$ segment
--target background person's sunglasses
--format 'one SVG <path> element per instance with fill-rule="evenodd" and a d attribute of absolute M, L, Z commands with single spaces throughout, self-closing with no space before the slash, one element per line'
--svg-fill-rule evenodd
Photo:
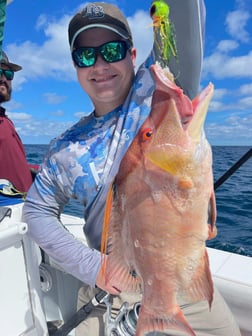
<path fill-rule="evenodd" d="M 7 80 L 12 80 L 14 77 L 14 72 L 13 70 L 9 70 L 8 68 L 8 70 L 2 69 L 0 69 L 0 76 L 1 78 L 3 74 L 5 76 Z"/>
<path fill-rule="evenodd" d="M 72 57 L 75 64 L 80 68 L 93 66 L 97 59 L 98 53 L 106 62 L 110 63 L 117 62 L 123 60 L 126 56 L 127 51 L 132 47 L 125 41 L 120 40 L 118 41 L 111 41 L 103 44 L 97 47 L 82 47 L 75 49 L 72 53 Z"/>

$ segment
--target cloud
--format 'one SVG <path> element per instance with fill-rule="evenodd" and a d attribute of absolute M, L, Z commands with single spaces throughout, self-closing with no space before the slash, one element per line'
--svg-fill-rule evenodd
<path fill-rule="evenodd" d="M 239 91 L 241 95 L 248 95 L 252 96 L 252 83 L 248 84 L 245 84 L 241 86 Z"/>
<path fill-rule="evenodd" d="M 235 39 L 245 43 L 248 43 L 250 39 L 250 35 L 248 31 L 245 28 L 247 23 L 250 18 L 250 16 L 249 12 L 241 9 L 239 9 L 228 13 L 227 17 L 226 18 L 226 28 L 228 33 Z"/>
<path fill-rule="evenodd" d="M 215 89 L 214 92 L 214 99 L 220 99 L 224 97 L 228 94 L 228 90 L 226 88 L 222 89 L 224 88 L 220 89 Z"/>
<path fill-rule="evenodd" d="M 11 120 L 15 120 L 15 122 L 26 122 L 30 120 L 31 120 L 32 117 L 29 114 L 20 112 L 18 113 L 13 112 L 9 112 L 7 113 L 9 117 Z"/>
<path fill-rule="evenodd" d="M 216 100 L 212 100 L 210 103 L 209 108 L 209 112 L 218 112 L 223 111 L 224 108 L 225 110 L 225 105 L 220 101 Z"/>
<path fill-rule="evenodd" d="M 38 17 L 35 27 L 37 31 L 42 31 L 45 37 L 45 41 L 41 44 L 28 40 L 19 44 L 15 43 L 10 44 L 6 47 L 6 51 L 10 59 L 14 59 L 17 64 L 25 65 L 22 70 L 16 74 L 13 89 L 17 90 L 21 88 L 23 84 L 30 80 L 40 80 L 52 78 L 58 81 L 72 81 L 76 80 L 76 74 L 73 66 L 68 43 L 68 37 L 67 33 L 69 20 L 71 19 L 71 15 L 65 15 L 57 20 L 44 14 Z M 151 21 L 148 13 L 144 11 L 139 10 L 132 16 L 127 18 L 131 27 L 134 41 L 137 48 L 137 67 L 142 63 L 151 49 L 153 36 L 152 28 L 150 26 Z"/>
<path fill-rule="evenodd" d="M 212 54 L 204 59 L 203 74 L 201 75 L 205 78 L 210 75 L 217 79 L 228 78 L 252 78 L 252 50 L 247 55 L 239 56 L 230 56 L 225 53 L 220 52 L 217 47 L 217 51 Z"/>
<path fill-rule="evenodd" d="M 210 104 L 209 111 L 215 113 L 210 113 L 209 117 L 210 121 L 206 124 L 206 134 L 211 144 L 234 145 L 247 145 L 252 142 L 251 132 L 252 126 L 252 114 L 248 112 L 252 110 L 252 87 L 251 83 L 252 73 L 252 51 L 242 46 L 249 41 L 249 35 L 245 28 L 250 16 L 246 11 L 241 9 L 228 13 L 226 20 L 226 30 L 230 35 L 230 39 L 219 40 L 214 52 L 204 59 L 202 78 L 205 80 L 210 78 L 216 86 L 214 97 Z M 237 2 L 239 6 L 243 5 L 242 1 Z M 225 85 L 224 89 L 220 85 Z M 211 114 L 216 116 L 211 118 Z"/>
<path fill-rule="evenodd" d="M 229 52 L 234 50 L 238 48 L 239 46 L 239 45 L 236 41 L 232 40 L 223 40 L 219 42 L 216 49 L 217 49 L 218 52 L 226 54 Z"/>
<path fill-rule="evenodd" d="M 55 104 L 59 104 L 63 102 L 67 97 L 65 96 L 61 96 L 56 93 L 52 93 L 48 92 L 49 93 L 44 93 L 44 97 L 47 103 L 50 104 L 54 105 Z"/>
<path fill-rule="evenodd" d="M 153 37 L 153 29 L 151 26 L 152 21 L 151 20 L 148 12 L 140 10 L 139 10 L 132 16 L 127 18 L 132 31 L 133 38 L 135 46 L 137 49 L 137 62 L 136 67 L 138 68 L 146 58 L 146 57 L 150 52 L 152 47 Z"/>
<path fill-rule="evenodd" d="M 242 98 L 239 100 L 239 104 L 237 105 L 241 108 L 239 109 L 247 109 L 245 110 L 249 109 L 252 110 L 252 96 L 247 96 L 249 97 Z"/>
<path fill-rule="evenodd" d="M 11 111 L 13 110 L 20 109 L 22 106 L 22 104 L 13 99 L 12 99 L 9 101 L 4 103 L 4 107 L 5 107 L 7 111 Z"/>
<path fill-rule="evenodd" d="M 88 112 L 84 113 L 86 112 L 77 112 L 73 115 L 78 119 L 79 119 L 90 113 L 90 111 Z"/>
<path fill-rule="evenodd" d="M 206 127 L 206 134 L 209 141 L 212 145 L 217 145 L 221 143 L 223 145 L 238 145 L 236 144 L 244 145 L 248 145 L 251 141 L 251 135 L 248 130 L 252 128 L 252 116 L 242 116 L 235 114 L 231 114 L 225 118 L 221 124 L 213 122 L 208 123 Z"/>
<path fill-rule="evenodd" d="M 42 30 L 45 36 L 45 41 L 41 44 L 28 40 L 19 44 L 15 43 L 10 44 L 6 47 L 6 51 L 10 59 L 15 59 L 15 63 L 23 65 L 23 70 L 17 73 L 15 77 L 15 90 L 31 79 L 34 80 L 46 79 L 51 78 L 62 81 L 70 81 L 75 80 L 76 77 L 70 54 L 67 33 L 67 29 L 70 16 L 65 15 L 57 21 L 44 15 L 38 18 L 36 28 Z"/>
<path fill-rule="evenodd" d="M 71 15 L 62 15 L 57 19 L 49 13 L 39 16 L 31 34 L 32 38 L 21 41 L 13 38 L 14 42 L 6 46 L 6 51 L 10 59 L 15 60 L 15 63 L 23 65 L 23 70 L 16 73 L 13 83 L 13 90 L 18 91 L 28 88 L 28 96 L 33 88 L 41 95 L 45 92 L 44 97 L 48 104 L 61 104 L 68 96 L 72 98 L 74 93 L 74 100 L 82 102 L 77 107 L 74 102 L 73 106 L 67 105 L 70 99 L 65 102 L 64 109 L 57 109 L 53 112 L 47 112 L 47 115 L 63 115 L 72 118 L 72 122 L 66 121 L 61 118 L 55 122 L 47 122 L 44 112 L 46 108 L 41 112 L 39 107 L 33 102 L 19 104 L 13 101 L 8 103 L 12 114 L 13 120 L 23 138 L 33 137 L 45 139 L 44 143 L 56 135 L 60 134 L 85 113 L 80 111 L 90 110 L 88 101 L 84 98 L 82 90 L 70 85 L 76 81 L 76 74 L 72 62 L 68 43 L 67 28 Z M 239 138 L 249 134 L 248 130 L 252 123 L 248 117 L 242 116 L 242 111 L 251 106 L 252 51 L 248 47 L 241 53 L 241 46 L 250 42 L 249 30 L 248 26 L 250 17 L 249 13 L 245 8 L 247 1 L 236 1 L 237 10 L 229 12 L 226 18 L 225 25 L 228 37 L 221 34 L 213 37 L 219 39 L 214 52 L 205 57 L 202 77 L 202 81 L 210 79 L 216 85 L 215 94 L 210 106 L 211 115 L 216 116 L 222 120 L 221 125 L 216 122 L 209 123 L 209 131 L 222 142 L 222 135 L 227 134 L 232 140 L 235 136 Z M 137 10 L 128 20 L 132 30 L 134 42 L 137 49 L 137 67 L 142 63 L 151 49 L 153 40 L 153 32 L 148 11 Z M 27 113 L 13 113 L 18 108 L 25 112 L 25 108 L 32 108 L 36 112 L 33 117 Z M 68 88 L 64 92 L 59 90 L 64 86 Z M 241 125 L 238 133 L 237 122 Z M 124 1 L 125 7 L 128 2 Z M 17 97 L 21 96 L 19 91 Z"/>
<path fill-rule="evenodd" d="M 54 111 L 50 113 L 52 116 L 60 117 L 64 116 L 65 112 L 63 110 L 59 109 L 59 110 Z"/>
<path fill-rule="evenodd" d="M 15 127 L 19 134 L 22 138 L 28 137 L 31 138 L 31 133 L 33 139 L 38 138 L 47 138 L 47 141 L 44 143 L 48 143 L 48 139 L 51 139 L 65 131 L 65 130 L 71 126 L 72 126 L 73 122 L 68 121 L 54 122 L 49 122 L 46 120 L 39 120 L 35 119 L 31 116 L 27 116 L 27 121 L 23 120 L 23 122 L 15 116 L 12 113 L 12 119 L 15 125 Z M 32 142 L 35 143 L 37 142 Z"/>
<path fill-rule="evenodd" d="M 245 85 L 244 86 L 239 89 L 241 90 L 235 90 L 233 91 L 229 89 L 229 90 L 225 88 L 223 89 L 219 89 L 215 90 L 213 99 L 212 100 L 209 107 L 209 112 L 218 112 L 220 113 L 224 111 L 228 112 L 232 112 L 234 111 L 239 112 L 239 113 L 243 111 L 252 110 L 252 96 L 249 90 L 249 88 L 252 89 L 251 87 L 248 87 L 248 89 L 244 89 Z"/>

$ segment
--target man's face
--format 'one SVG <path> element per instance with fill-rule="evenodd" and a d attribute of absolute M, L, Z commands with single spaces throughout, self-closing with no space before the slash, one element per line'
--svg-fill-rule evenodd
<path fill-rule="evenodd" d="M 12 87 L 11 84 L 11 80 L 7 80 L 4 74 L 2 74 L 2 75 L 0 78 L 0 103 L 6 102 L 10 100 L 11 98 Z M 5 70 L 9 70 L 9 69 L 5 64 L 1 64 L 1 69 Z"/>
<path fill-rule="evenodd" d="M 103 115 L 111 111 L 122 104 L 127 96 L 133 81 L 134 75 L 135 57 L 136 53 L 133 47 L 131 51 L 127 51 L 126 57 L 122 60 L 114 63 L 107 63 L 99 54 L 94 65 L 86 68 L 80 68 L 76 67 L 78 79 L 80 84 L 92 100 L 97 115 Z M 112 41 L 120 40 L 120 38 L 117 34 L 106 29 L 98 28 L 93 28 L 81 33 L 77 39 L 76 47 L 97 47 L 105 43 Z"/>

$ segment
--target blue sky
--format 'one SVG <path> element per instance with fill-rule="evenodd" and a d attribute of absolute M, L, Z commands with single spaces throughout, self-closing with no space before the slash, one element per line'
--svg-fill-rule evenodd
<path fill-rule="evenodd" d="M 12 0 L 5 9 L 7 18 L 5 23 L 3 49 L 7 52 L 10 60 L 23 66 L 23 70 L 17 73 L 13 81 L 13 92 L 11 102 L 2 105 L 7 109 L 9 117 L 13 120 L 22 140 L 26 144 L 47 144 L 53 138 L 77 121 L 83 115 L 93 110 L 89 99 L 82 90 L 77 82 L 70 55 L 67 37 L 67 28 L 70 18 L 85 2 L 78 0 L 43 0 Z M 210 106 L 205 126 L 207 136 L 211 145 L 252 145 L 252 0 L 235 0 L 221 1 L 205 0 L 207 15 L 205 43 L 205 52 L 201 86 L 206 86 L 210 81 L 214 83 L 215 93 Z M 117 4 L 129 19 L 138 53 L 138 65 L 143 61 L 151 48 L 152 40 L 152 30 L 147 27 L 150 23 L 149 11 L 150 1 L 120 0 L 108 2 Z"/>

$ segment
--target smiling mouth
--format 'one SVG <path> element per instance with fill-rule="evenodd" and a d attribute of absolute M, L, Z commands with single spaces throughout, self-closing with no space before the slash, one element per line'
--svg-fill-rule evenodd
<path fill-rule="evenodd" d="M 104 77 L 96 78 L 91 79 L 97 83 L 101 83 L 109 81 L 115 78 L 117 76 L 115 75 L 112 75 Z"/>

